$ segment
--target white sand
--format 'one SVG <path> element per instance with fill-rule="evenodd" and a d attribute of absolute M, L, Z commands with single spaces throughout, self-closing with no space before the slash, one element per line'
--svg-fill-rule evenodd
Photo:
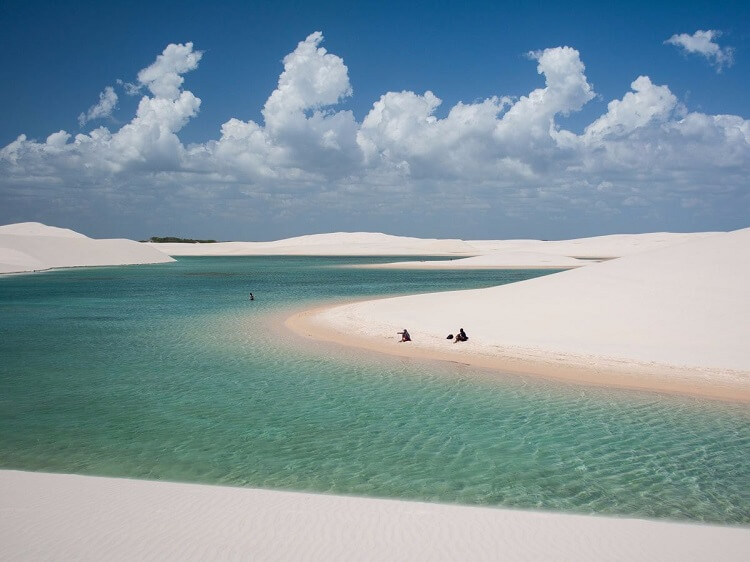
<path fill-rule="evenodd" d="M 518 269 L 522 268 L 533 269 L 565 269 L 590 265 L 590 261 L 565 256 L 529 251 L 505 251 L 464 258 L 450 260 L 412 261 L 394 262 L 383 264 L 375 264 L 356 267 L 363 267 L 383 269 Z"/>
<path fill-rule="evenodd" d="M 545 268 L 562 269 L 591 264 L 590 259 L 610 259 L 711 236 L 716 233 L 670 233 L 626 234 L 558 241 L 524 240 L 452 240 L 426 239 L 360 232 L 352 233 L 336 233 L 310 235 L 268 242 L 228 242 L 192 244 L 180 243 L 149 243 L 145 244 L 172 256 L 300 255 L 321 256 L 447 256 L 468 258 L 455 260 L 398 262 L 363 266 L 370 268 L 418 269 L 491 269 Z"/>
<path fill-rule="evenodd" d="M 472 240 L 465 242 L 473 248 L 474 257 L 450 260 L 399 262 L 370 265 L 365 267 L 392 269 L 507 269 L 533 268 L 566 269 L 591 264 L 593 260 L 605 260 L 639 253 L 711 236 L 717 233 L 649 233 L 613 235 L 558 241 L 524 240 Z"/>
<path fill-rule="evenodd" d="M 343 305 L 294 319 L 290 324 L 302 333 L 398 354 L 418 354 L 516 370 L 560 377 L 568 369 L 588 372 L 581 380 L 634 387 L 667 389 L 671 385 L 698 384 L 701 394 L 715 390 L 723 397 L 750 397 L 750 228 L 738 231 L 697 237 L 678 244 L 519 283 L 492 288 L 401 297 Z M 448 333 L 456 333 L 462 326 L 470 336 L 469 343 L 453 344 L 445 339 Z M 414 341 L 407 344 L 396 344 L 395 331 L 407 327 Z M 523 368 L 534 363 L 543 367 L 544 374 L 537 368 Z M 606 376 L 615 373 L 620 377 L 616 382 Z"/>
<path fill-rule="evenodd" d="M 15 273 L 37 271 L 57 268 L 141 264 L 170 262 L 174 260 L 166 254 L 137 242 L 123 239 L 94 240 L 71 230 L 47 226 L 39 223 L 21 223 L 9 225 L 0 226 L 0 273 Z"/>
<path fill-rule="evenodd" d="M 46 225 L 36 222 L 27 222 L 4 225 L 0 226 L 0 233 L 5 235 L 9 234 L 27 236 L 37 236 L 54 237 L 71 238 L 86 239 L 86 236 L 73 230 Z"/>
<path fill-rule="evenodd" d="M 722 561 L 745 560 L 750 549 L 750 529 L 744 528 L 495 509 L 251 489 L 8 471 L 0 471 L 0 558 L 10 560 L 500 560 L 598 560 Z"/>
<path fill-rule="evenodd" d="M 395 236 L 379 233 L 338 233 L 309 235 L 269 242 L 225 242 L 193 244 L 177 243 L 146 243 L 172 256 L 280 255 L 311 255 L 322 256 L 333 255 L 337 256 L 410 255 L 463 256 L 476 254 L 477 250 L 468 243 L 461 240 L 439 239 L 425 239 Z"/>
<path fill-rule="evenodd" d="M 515 251 L 530 251 L 577 258 L 614 258 L 657 249 L 684 242 L 695 240 L 716 234 L 707 232 L 697 233 L 656 233 L 634 234 L 619 234 L 558 241 L 518 240 L 497 241 L 487 240 L 467 241 L 483 254 L 496 252 Z"/>

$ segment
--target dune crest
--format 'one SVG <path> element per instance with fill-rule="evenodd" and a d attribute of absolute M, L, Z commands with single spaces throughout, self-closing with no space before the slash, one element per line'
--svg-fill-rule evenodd
<path fill-rule="evenodd" d="M 239 241 L 210 243 L 144 243 L 172 256 L 228 256 L 261 255 L 358 256 L 415 256 L 476 257 L 477 263 L 455 260 L 442 264 L 440 268 L 457 269 L 468 267 L 574 267 L 586 263 L 574 261 L 580 259 L 610 259 L 711 236 L 717 233 L 659 233 L 611 235 L 570 240 L 550 241 L 522 239 L 510 240 L 473 240 L 418 238 L 368 232 L 337 232 L 307 235 L 266 242 Z M 376 267 L 401 267 L 391 264 L 383 264 Z"/>
<path fill-rule="evenodd" d="M 426 239 L 396 236 L 380 233 L 358 232 L 337 232 L 332 233 L 307 235 L 267 242 L 247 242 L 239 241 L 202 244 L 168 243 L 145 243 L 173 256 L 284 255 L 339 256 L 419 255 L 462 256 L 477 254 L 477 250 L 467 242 L 456 239 Z"/>
<path fill-rule="evenodd" d="M 28 236 L 34 236 L 57 237 L 69 238 L 88 239 L 88 237 L 82 234 L 69 229 L 50 226 L 37 222 L 24 222 L 5 225 L 0 226 L 0 234 L 6 234 Z"/>

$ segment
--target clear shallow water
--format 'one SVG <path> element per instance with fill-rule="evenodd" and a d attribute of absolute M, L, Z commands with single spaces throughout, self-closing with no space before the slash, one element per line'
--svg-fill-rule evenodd
<path fill-rule="evenodd" d="M 750 524 L 750 412 L 747 406 L 549 383 L 512 376 L 495 380 L 479 370 L 454 364 L 419 362 L 301 343 L 275 326 L 288 311 L 319 301 L 363 296 L 489 286 L 535 276 L 542 272 L 502 271 L 437 272 L 360 270 L 330 267 L 374 258 L 183 258 L 173 265 L 82 269 L 0 278 L 0 467 L 8 468 L 224 484 L 526 508 Z M 252 290 L 259 300 L 246 300 Z"/>

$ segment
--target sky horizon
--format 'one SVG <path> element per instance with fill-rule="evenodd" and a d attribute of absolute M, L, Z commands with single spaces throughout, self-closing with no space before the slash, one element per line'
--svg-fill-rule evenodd
<path fill-rule="evenodd" d="M 0 60 L 5 71 L 0 128 L 0 224 L 33 221 L 71 229 L 93 237 L 146 238 L 156 236 L 264 241 L 320 232 L 369 231 L 408 236 L 477 239 L 524 238 L 565 239 L 614 233 L 720 231 L 750 227 L 750 64 L 750 8 L 742 2 L 600 5 L 592 2 L 538 3 L 377 2 L 348 3 L 176 2 L 112 4 L 84 1 L 68 6 L 52 2 L 10 0 L 0 5 Z"/>

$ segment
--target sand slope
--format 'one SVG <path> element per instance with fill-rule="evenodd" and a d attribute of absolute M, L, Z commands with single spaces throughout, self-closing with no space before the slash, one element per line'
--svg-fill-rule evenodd
<path fill-rule="evenodd" d="M 485 240 L 467 241 L 483 254 L 487 253 L 513 251 L 529 251 L 576 258 L 614 258 L 657 249 L 680 243 L 707 237 L 717 233 L 706 232 L 690 233 L 662 233 L 624 234 L 618 234 L 567 240 L 550 241 L 530 240 L 503 240 L 499 241 Z"/>
<path fill-rule="evenodd" d="M 337 233 L 309 235 L 269 242 L 222 242 L 207 244 L 161 243 L 145 243 L 172 256 L 269 255 L 312 255 L 323 256 L 330 255 L 353 256 L 388 255 L 437 255 L 441 256 L 460 255 L 473 255 L 477 253 L 476 249 L 463 240 L 437 239 L 425 239 L 395 236 L 379 233 L 368 233 L 364 232 L 352 233 L 341 232 Z"/>
<path fill-rule="evenodd" d="M 650 560 L 673 561 L 745 560 L 750 547 L 750 529 L 614 518 L 532 512 L 262 490 L 76 476 L 0 471 L 0 544 L 0 558 L 30 560 L 384 560 L 581 560 Z"/>
<path fill-rule="evenodd" d="M 570 257 L 539 252 L 517 250 L 491 253 L 471 257 L 449 260 L 414 261 L 394 262 L 383 264 L 376 264 L 357 267 L 363 267 L 383 269 L 518 269 L 522 268 L 531 269 L 565 269 L 587 265 L 591 262 Z"/>
<path fill-rule="evenodd" d="M 51 227 L 37 223 L 19 223 L 19 224 L 0 226 L 0 273 L 17 273 L 69 267 L 141 264 L 170 262 L 175 260 L 163 253 L 134 241 L 122 239 L 96 240 L 70 230 Z"/>
<path fill-rule="evenodd" d="M 750 390 L 750 283 L 750 228 L 729 233 L 709 235 L 670 246 L 519 283 L 486 289 L 399 297 L 340 306 L 314 315 L 309 321 L 339 332 L 381 342 L 381 348 L 392 346 L 396 329 L 408 328 L 414 340 L 409 347 L 440 351 L 463 357 L 474 356 L 532 358 L 558 364 L 633 371 L 636 365 L 657 368 L 661 365 L 677 367 L 670 375 L 704 378 L 707 383 L 736 384 Z M 452 345 L 444 339 L 447 333 L 455 333 L 460 326 L 466 329 L 471 339 L 464 345 Z"/>
<path fill-rule="evenodd" d="M 34 236 L 57 237 L 68 238 L 89 239 L 85 235 L 68 229 L 45 225 L 41 223 L 33 222 L 26 222 L 4 225 L 0 225 L 0 233 L 5 235 L 9 234 L 27 236 Z"/>
<path fill-rule="evenodd" d="M 317 256 L 451 256 L 472 258 L 440 261 L 402 262 L 369 265 L 364 267 L 404 269 L 448 269 L 481 268 L 488 269 L 547 268 L 563 269 L 582 266 L 592 263 L 578 258 L 593 259 L 610 259 L 711 236 L 716 233 L 668 233 L 626 234 L 558 241 L 548 241 L 521 239 L 513 240 L 489 240 L 425 239 L 364 232 L 340 232 L 304 236 L 268 242 L 223 242 L 207 244 L 163 243 L 145 243 L 169 255 L 176 256 L 306 255 Z"/>

